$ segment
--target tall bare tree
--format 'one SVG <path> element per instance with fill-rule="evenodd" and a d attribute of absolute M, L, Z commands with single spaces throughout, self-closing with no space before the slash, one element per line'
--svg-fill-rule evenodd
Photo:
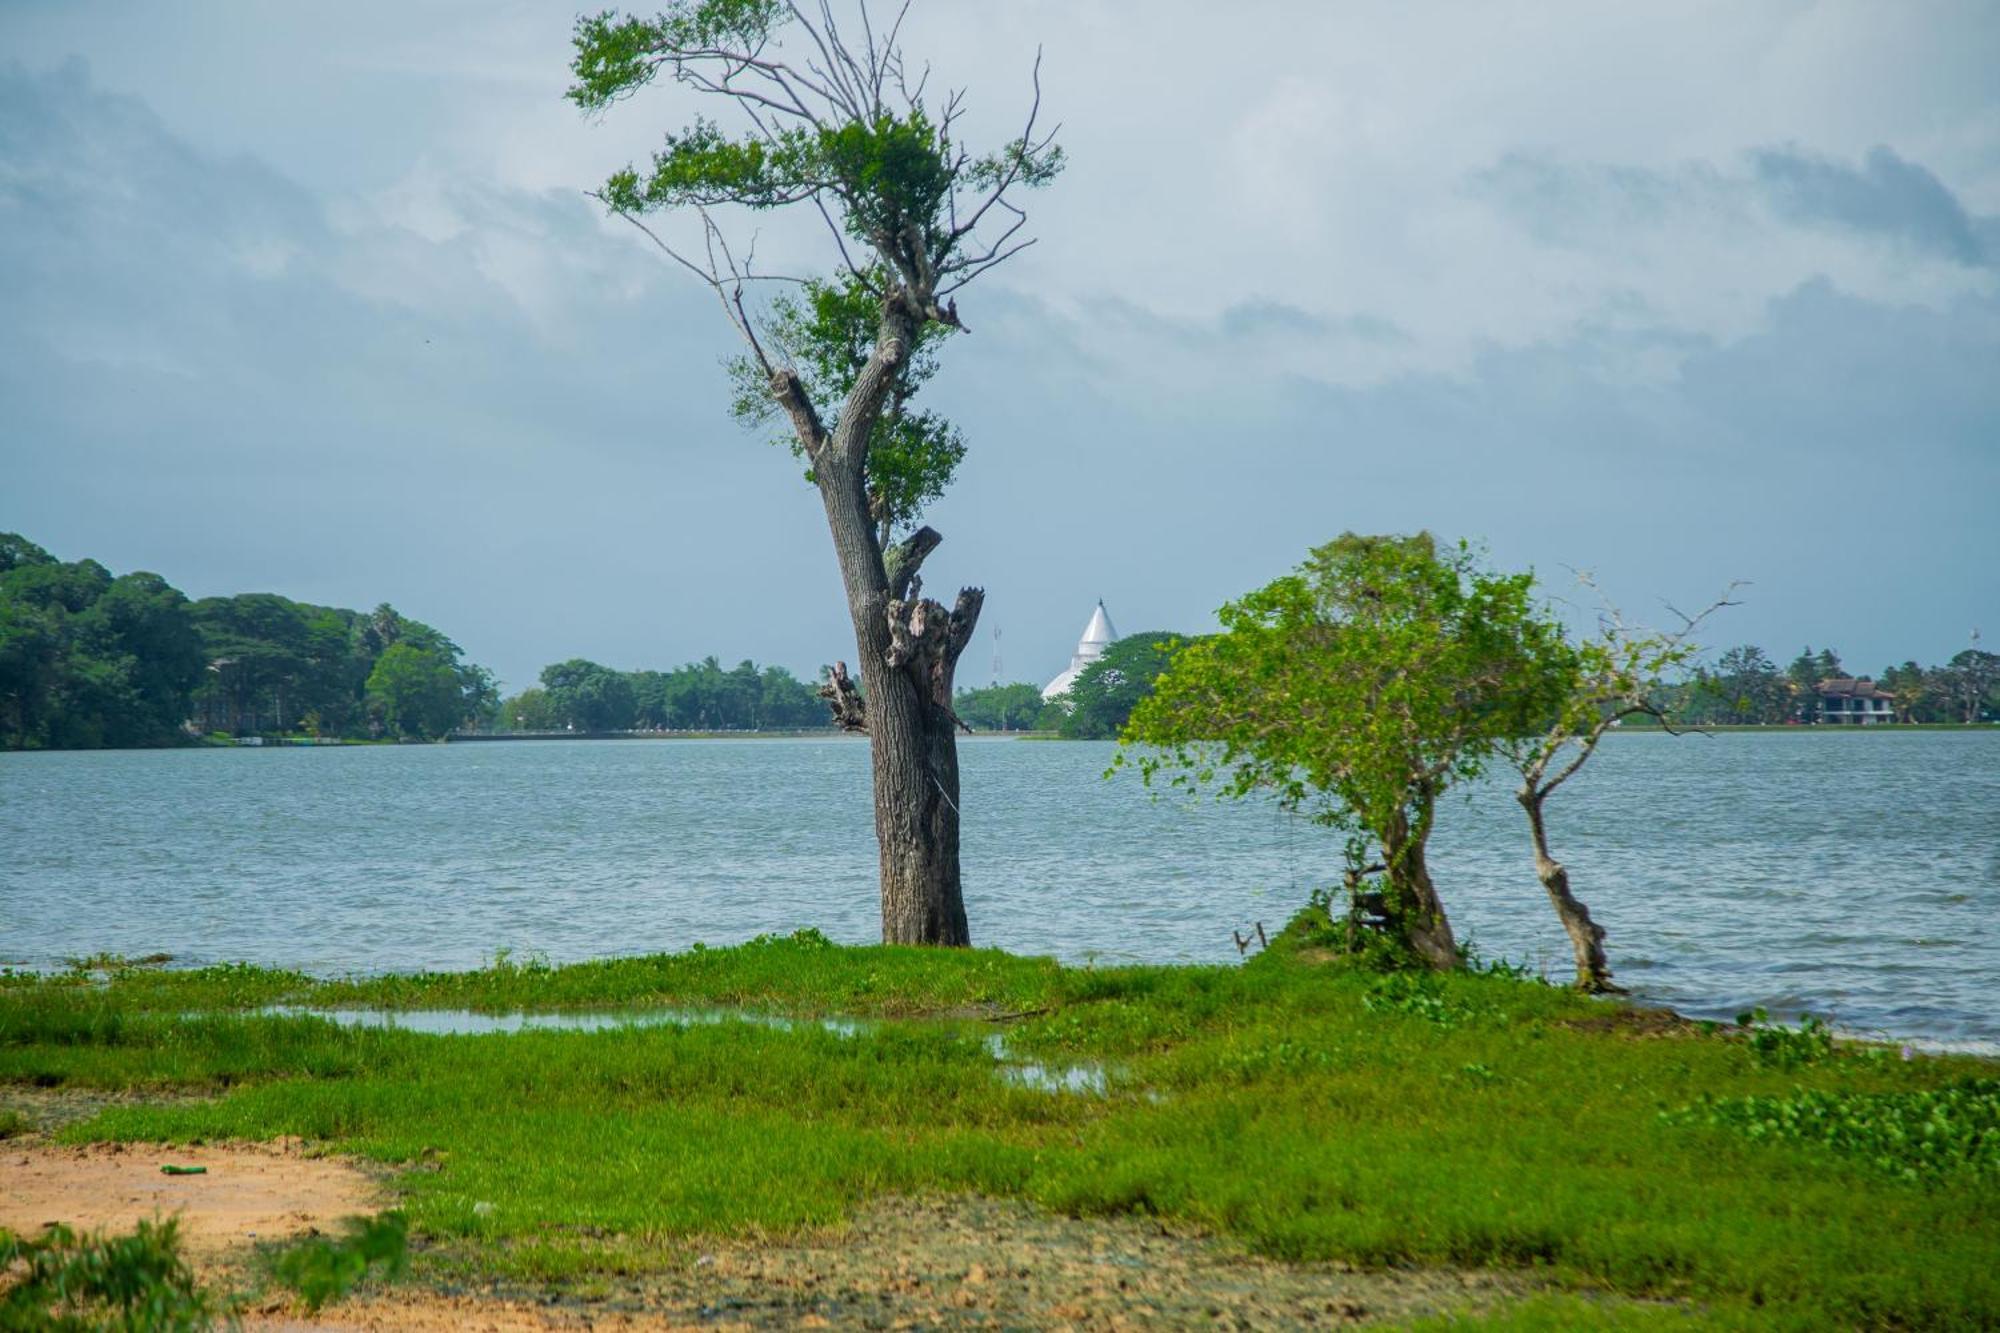
<path fill-rule="evenodd" d="M 1039 57 L 1020 136 L 980 153 L 959 140 L 964 93 L 927 94 L 929 69 L 907 66 L 899 40 L 909 1 L 879 23 L 864 1 L 679 0 L 652 18 L 606 13 L 578 20 L 569 99 L 598 113 L 665 75 L 729 112 L 735 131 L 701 117 L 667 139 L 646 170 L 628 168 L 611 176 L 595 196 L 714 292 L 771 399 L 788 421 L 824 506 L 854 629 L 860 684 L 838 663 L 823 690 L 840 725 L 870 735 L 884 942 L 968 945 L 959 863 L 959 775 L 951 704 L 955 666 L 974 632 L 984 592 L 963 587 L 950 608 L 923 596 L 919 570 L 942 537 L 923 526 L 896 540 L 882 498 L 897 486 L 870 471 L 885 405 L 900 404 L 927 330 L 962 329 L 954 293 L 1030 244 L 1017 193 L 1052 181 L 1064 163 L 1053 133 L 1039 130 Z M 732 213 L 803 208 L 823 221 L 837 259 L 832 282 L 816 278 L 807 295 L 839 289 L 871 302 L 872 334 L 831 416 L 764 320 L 753 292 L 800 280 L 756 271 L 753 238 L 727 231 Z M 646 222 L 661 211 L 693 215 L 698 242 L 678 245 Z"/>

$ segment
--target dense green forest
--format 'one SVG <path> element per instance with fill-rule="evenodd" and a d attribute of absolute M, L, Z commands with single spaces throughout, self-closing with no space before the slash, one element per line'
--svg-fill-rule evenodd
<path fill-rule="evenodd" d="M 489 672 L 463 660 L 461 650 L 441 632 L 382 605 L 369 612 L 314 606 L 264 592 L 191 601 L 159 575 L 139 571 L 116 576 L 93 559 L 65 563 L 23 536 L 0 533 L 0 746 L 13 749 L 163 746 L 215 732 L 237 735 L 285 733 L 351 738 L 435 738 L 490 715 L 497 695 Z"/>
<path fill-rule="evenodd" d="M 1661 688 L 1661 702 L 1671 719 L 1692 725 L 1740 725 L 1810 723 L 1817 720 L 1820 682 L 1852 676 L 1836 651 L 1806 648 L 1783 669 L 1756 645 L 1740 645 L 1721 653 L 1713 665 L 1696 666 L 1687 680 Z M 1889 695 L 1895 721 L 1902 723 L 1973 723 L 2000 717 L 2000 655 L 1981 650 L 1976 643 L 1939 666 L 1921 667 L 1914 660 L 1886 668 L 1872 681 Z"/>
<path fill-rule="evenodd" d="M 499 728 L 528 732 L 564 731 L 591 732 L 642 730 L 704 731 L 817 729 L 831 726 L 828 710 L 813 685 L 798 679 L 786 668 L 745 661 L 727 669 L 714 657 L 668 670 L 622 671 L 583 659 L 572 659 L 543 668 L 539 684 L 505 701 L 499 709 Z"/>

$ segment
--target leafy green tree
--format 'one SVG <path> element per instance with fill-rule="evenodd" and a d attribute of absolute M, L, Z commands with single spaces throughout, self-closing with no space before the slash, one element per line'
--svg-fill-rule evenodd
<path fill-rule="evenodd" d="M 906 409 L 941 328 L 962 329 L 954 293 L 1019 250 L 1025 215 L 1011 195 L 1050 182 L 1063 166 L 1061 153 L 1030 112 L 1021 136 L 981 154 L 959 138 L 960 95 L 926 99 L 927 80 L 906 81 L 899 20 L 839 23 L 831 11 L 774 0 L 675 0 L 653 18 L 605 13 L 578 21 L 569 96 L 584 112 L 601 112 L 664 74 L 740 118 L 740 134 L 702 117 L 668 138 L 647 169 L 628 168 L 611 175 L 597 196 L 710 288 L 742 340 L 750 363 L 736 374 L 738 404 L 757 383 L 783 416 L 823 502 L 856 640 L 860 684 L 837 662 L 825 687 L 837 721 L 870 734 L 884 942 L 969 944 L 958 856 L 960 796 L 952 679 L 984 601 L 981 589 L 962 588 L 951 609 L 921 595 L 919 567 L 942 538 L 927 526 L 885 543 L 950 476 L 962 446 L 946 425 Z M 753 271 L 748 244 L 730 242 L 723 211 L 803 210 L 826 221 L 835 266 L 762 320 L 749 307 L 766 276 Z M 701 227 L 698 249 L 679 248 L 641 219 L 653 211 L 688 216 Z"/>
<path fill-rule="evenodd" d="M 1948 698 L 1953 712 L 1952 720 L 1970 724 L 1979 722 L 1989 709 L 1996 706 L 1996 691 L 2000 691 L 2000 656 L 1978 648 L 1975 634 L 1974 646 L 1955 654 L 1946 666 L 1935 673 L 1942 694 Z"/>
<path fill-rule="evenodd" d="M 1177 786 L 1214 782 L 1231 797 L 1269 791 L 1283 805 L 1350 833 L 1348 886 L 1355 917 L 1372 913 L 1398 951 L 1436 970 L 1459 966 L 1460 952 L 1425 859 L 1439 798 L 1452 786 L 1482 773 L 1507 736 L 1518 735 L 1558 711 L 1574 677 L 1547 669 L 1551 643 L 1561 635 L 1532 602 L 1533 576 L 1489 574 L 1465 546 L 1441 552 L 1431 536 L 1347 536 L 1314 550 L 1298 570 L 1220 609 L 1223 633 L 1188 644 L 1133 712 L 1121 740 L 1145 750 L 1139 764 L 1149 783 L 1166 773 Z M 1363 893 L 1368 875 L 1382 875 L 1380 894 Z"/>
<path fill-rule="evenodd" d="M 231 597 L 204 599 L 194 605 L 194 616 L 214 677 L 208 686 L 224 704 L 222 726 L 237 733 L 280 729 L 314 707 L 296 688 L 313 674 L 310 622 L 305 607 L 275 594 L 244 594 Z"/>
<path fill-rule="evenodd" d="M 85 611 L 108 590 L 112 581 L 109 571 L 95 560 L 86 559 L 78 562 L 31 562 L 18 565 L 4 574 L 5 595 L 14 602 L 73 615 Z"/>
<path fill-rule="evenodd" d="M 965 724 L 977 729 L 996 731 L 1015 731 L 1041 729 L 1046 706 L 1037 686 L 1026 682 L 959 690 L 953 707 Z"/>
<path fill-rule="evenodd" d="M 1714 672 L 1705 678 L 1706 692 L 1715 703 L 1699 720 L 1731 724 L 1766 724 L 1784 722 L 1791 700 L 1785 677 L 1762 649 L 1752 645 L 1741 645 L 1725 651 L 1718 660 Z"/>
<path fill-rule="evenodd" d="M 1896 719 L 1903 723 L 1940 721 L 1935 686 L 1929 674 L 1913 660 L 1906 660 L 1902 665 L 1886 668 L 1878 678 L 1882 687 L 1891 693 Z"/>
<path fill-rule="evenodd" d="M 79 688 L 65 706 L 66 725 L 86 729 L 90 744 L 126 747 L 168 744 L 175 740 L 188 712 L 193 689 L 203 680 L 205 660 L 186 597 L 153 573 L 133 573 L 115 578 L 87 610 L 70 618 L 71 654 Z"/>
<path fill-rule="evenodd" d="M 16 602 L 0 594 L 0 743 L 13 750 L 47 744 L 46 730 L 51 701 L 65 660 L 61 619 L 43 608 Z"/>
<path fill-rule="evenodd" d="M 501 724 L 505 729 L 530 732 L 555 730 L 563 726 L 546 691 L 539 687 L 530 687 L 502 703 L 499 710 Z"/>
<path fill-rule="evenodd" d="M 1152 693 L 1156 679 L 1167 670 L 1174 656 L 1189 640 L 1174 632 L 1159 631 L 1126 636 L 1107 647 L 1103 654 L 1080 673 L 1067 692 L 1058 727 L 1065 739 L 1112 739 L 1120 733 L 1138 703 Z"/>
<path fill-rule="evenodd" d="M 57 563 L 55 557 L 45 549 L 17 533 L 5 532 L 0 534 L 0 574 L 4 574 L 16 568 L 31 565 L 49 565 Z"/>
<path fill-rule="evenodd" d="M 468 703 L 455 662 L 445 652 L 405 641 L 391 644 L 376 661 L 366 685 L 369 705 L 398 736 L 437 740 L 447 735 L 466 718 Z"/>
<path fill-rule="evenodd" d="M 582 659 L 572 659 L 543 668 L 540 679 L 552 714 L 561 727 L 582 732 L 626 730 L 634 726 L 636 703 L 631 683 L 622 672 Z"/>

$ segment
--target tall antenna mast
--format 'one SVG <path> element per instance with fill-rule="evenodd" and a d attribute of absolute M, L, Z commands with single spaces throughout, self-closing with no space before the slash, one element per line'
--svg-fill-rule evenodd
<path fill-rule="evenodd" d="M 1001 629 L 997 624 L 993 626 L 992 634 L 994 650 L 992 662 L 992 678 L 990 683 L 995 686 L 1001 684 L 1002 662 L 1000 643 L 1001 639 Z"/>

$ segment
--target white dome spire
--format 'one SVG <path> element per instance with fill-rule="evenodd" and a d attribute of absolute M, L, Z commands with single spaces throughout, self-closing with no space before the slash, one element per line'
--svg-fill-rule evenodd
<path fill-rule="evenodd" d="M 1042 691 L 1043 700 L 1050 700 L 1067 692 L 1084 669 L 1101 657 L 1106 649 L 1117 640 L 1118 635 L 1108 616 L 1103 602 L 1100 598 L 1084 629 L 1068 668 L 1047 684 Z"/>

